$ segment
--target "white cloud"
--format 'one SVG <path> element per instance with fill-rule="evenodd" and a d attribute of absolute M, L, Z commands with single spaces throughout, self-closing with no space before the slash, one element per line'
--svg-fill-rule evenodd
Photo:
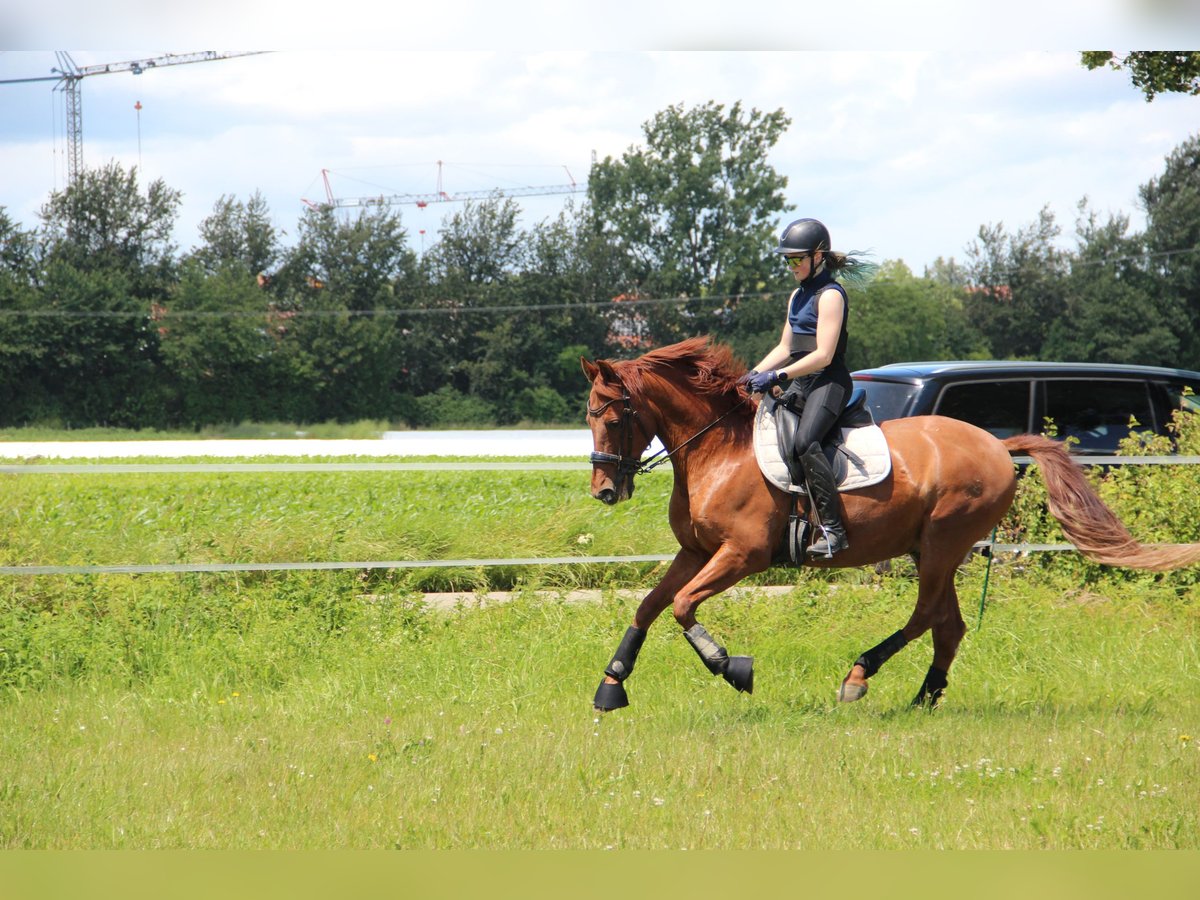
<path fill-rule="evenodd" d="M 333 5 L 312 0 L 210 0 L 202 4 L 169 4 L 151 0 L 66 0 L 50 5 L 19 0 L 0 9 L 0 31 L 11 49 L 58 45 L 102 47 L 141 45 L 265 46 L 325 51 L 331 48 L 427 50 L 616 50 L 682 49 L 807 50 L 838 46 L 880 51 L 903 47 L 932 50 L 1072 49 L 1109 46 L 1179 48 L 1194 46 L 1200 20 L 1194 0 L 1012 0 L 1004 4 L 965 0 L 845 0 L 833 7 L 825 0 L 796 0 L 785 7 L 766 0 L 691 0 L 687 3 L 610 0 L 602 6 L 570 0 L 443 0 L 437 4 L 379 3 L 369 0 L 345 0 Z"/>
<path fill-rule="evenodd" d="M 844 246 L 905 259 L 917 271 L 938 256 L 960 256 L 981 224 L 1001 221 L 1012 228 L 1030 222 L 1048 202 L 1069 232 L 1076 202 L 1087 194 L 1097 209 L 1136 213 L 1137 187 L 1162 170 L 1163 160 L 1200 122 L 1197 98 L 1166 94 L 1147 105 L 1124 73 L 1083 70 L 1074 51 L 713 52 L 363 50 L 297 50 L 84 81 L 84 157 L 91 165 L 113 158 L 135 164 L 139 126 L 143 172 L 186 193 L 177 239 L 187 248 L 219 195 L 264 192 L 279 225 L 294 234 L 302 197 L 323 197 L 320 170 L 331 168 L 338 195 L 431 192 L 440 158 L 448 191 L 566 182 L 563 166 L 583 182 L 593 151 L 602 159 L 643 141 L 641 125 L 668 104 L 714 102 L 787 112 L 794 123 L 771 153 L 770 163 L 790 180 L 788 195 L 799 213 L 824 217 Z M 63 129 L 51 115 L 51 83 L 0 87 L 0 154 L 13 177 L 0 181 L 0 204 L 27 224 L 56 182 L 52 138 Z M 0 78 L 49 73 L 52 52 L 0 53 Z M 449 206 L 403 209 L 405 222 L 433 232 Z M 93 50 L 74 54 L 80 64 L 144 56 L 147 51 Z M 552 215 L 563 203 L 562 197 L 523 202 L 531 221 Z"/>

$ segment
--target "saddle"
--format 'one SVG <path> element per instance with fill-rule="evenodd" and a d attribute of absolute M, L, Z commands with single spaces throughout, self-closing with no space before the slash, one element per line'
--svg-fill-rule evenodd
<path fill-rule="evenodd" d="M 780 398 L 768 395 L 761 402 L 755 419 L 754 444 L 756 459 L 764 478 L 776 487 L 795 496 L 795 503 L 788 527 L 785 546 L 778 555 L 779 559 L 800 566 L 805 560 L 804 547 L 809 524 L 802 514 L 801 504 L 807 497 L 804 476 L 796 459 L 795 442 L 803 399 L 793 394 Z M 830 462 L 839 491 L 850 491 L 873 485 L 887 478 L 891 471 L 891 459 L 886 440 L 881 429 L 875 425 L 862 389 L 857 389 L 821 446 Z M 799 408 L 791 401 L 800 400 Z"/>
<path fill-rule="evenodd" d="M 833 470 L 839 491 L 849 491 L 869 486 L 883 480 L 890 474 L 891 460 L 886 441 L 865 403 L 865 392 L 858 388 L 821 446 Z M 756 458 L 763 475 L 772 485 L 790 493 L 805 494 L 804 477 L 796 461 L 795 440 L 799 422 L 799 410 L 778 398 L 768 395 L 761 402 L 755 419 L 754 444 Z"/>

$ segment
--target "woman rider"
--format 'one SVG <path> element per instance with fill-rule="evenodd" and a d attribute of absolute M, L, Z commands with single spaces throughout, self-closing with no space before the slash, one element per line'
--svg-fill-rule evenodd
<path fill-rule="evenodd" d="M 829 231 L 819 220 L 803 217 L 788 224 L 781 236 L 778 249 L 799 285 L 789 299 L 787 319 L 779 342 L 745 378 L 752 392 L 763 393 L 778 385 L 787 385 L 787 393 L 801 395 L 803 404 L 795 445 L 797 456 L 806 477 L 809 494 L 816 508 L 822 532 L 807 550 L 810 555 L 829 557 L 848 547 L 834 476 L 820 445 L 849 401 L 852 384 L 846 360 L 848 298 L 845 290 L 834 278 L 835 273 L 861 277 L 865 264 L 853 256 L 832 251 Z"/>

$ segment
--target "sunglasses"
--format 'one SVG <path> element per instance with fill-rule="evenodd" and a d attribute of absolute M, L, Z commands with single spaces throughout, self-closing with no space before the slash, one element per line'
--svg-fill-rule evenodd
<path fill-rule="evenodd" d="M 787 266 L 791 269 L 799 269 L 803 263 L 810 258 L 807 254 L 803 256 L 792 256 L 784 257 L 784 260 Z"/>

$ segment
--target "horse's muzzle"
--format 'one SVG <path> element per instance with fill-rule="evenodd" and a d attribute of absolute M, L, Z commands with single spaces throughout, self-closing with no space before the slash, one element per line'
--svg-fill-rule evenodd
<path fill-rule="evenodd" d="M 637 457 L 624 457 L 613 454 L 594 452 L 590 458 L 593 467 L 591 485 L 593 497 L 610 506 L 631 498 L 634 492 L 634 476 L 638 473 L 640 465 Z"/>
<path fill-rule="evenodd" d="M 615 505 L 618 501 L 618 496 L 616 491 L 612 488 L 606 488 L 592 495 L 597 499 L 607 505 Z"/>
<path fill-rule="evenodd" d="M 629 499 L 633 496 L 635 485 L 632 477 L 619 478 L 615 481 L 607 479 L 602 479 L 600 489 L 593 489 L 592 496 L 607 505 L 613 505 Z"/>

